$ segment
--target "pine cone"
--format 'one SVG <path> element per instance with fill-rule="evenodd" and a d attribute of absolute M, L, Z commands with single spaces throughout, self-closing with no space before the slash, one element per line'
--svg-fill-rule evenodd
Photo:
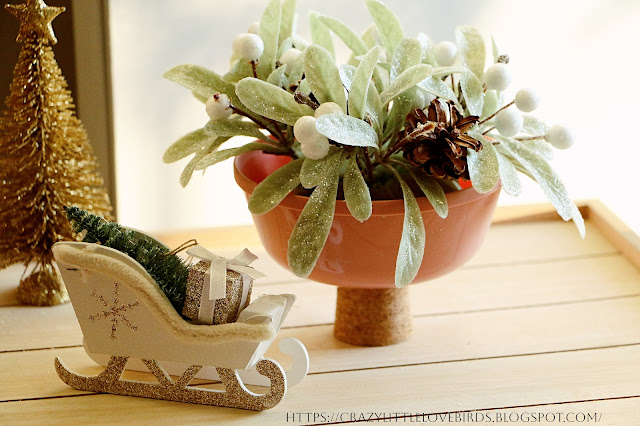
<path fill-rule="evenodd" d="M 449 114 L 444 110 L 440 101 L 436 98 L 430 104 L 426 111 L 418 109 L 413 110 L 407 117 L 404 130 L 399 134 L 399 143 L 406 159 L 416 167 L 422 167 L 428 175 L 438 178 L 450 178 L 456 180 L 461 177 L 469 181 L 466 156 L 468 147 L 478 152 L 482 147 L 482 143 L 468 135 L 467 131 L 477 123 L 479 116 L 462 117 L 456 106 L 450 100 L 446 103 Z"/>

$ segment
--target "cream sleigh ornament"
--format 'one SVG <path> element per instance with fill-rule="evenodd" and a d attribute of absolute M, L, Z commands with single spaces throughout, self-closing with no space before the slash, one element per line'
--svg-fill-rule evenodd
<path fill-rule="evenodd" d="M 90 243 L 62 242 L 54 245 L 53 252 L 70 297 L 85 338 L 85 347 L 91 357 L 101 363 L 105 362 L 104 355 L 110 356 L 105 370 L 97 376 L 89 377 L 70 372 L 57 357 L 54 365 L 60 378 L 71 387 L 81 390 L 256 410 L 268 409 L 278 404 L 287 392 L 287 375 L 296 383 L 302 379 L 308 370 L 308 356 L 303 345 L 295 339 L 284 339 L 279 347 L 294 357 L 294 366 L 289 376 L 276 361 L 262 358 L 275 338 L 295 299 L 293 295 L 266 295 L 258 298 L 242 311 L 234 323 L 214 325 L 194 325 L 183 320 L 160 291 L 156 283 L 140 264 L 125 254 L 113 249 Z M 120 379 L 129 358 L 140 359 L 157 380 L 158 384 L 124 380 Z M 222 380 L 225 392 L 188 385 L 202 370 L 206 377 Z M 271 386 L 266 394 L 256 394 L 246 388 L 237 370 L 243 370 L 247 383 Z M 159 364 L 159 360 L 170 367 L 170 372 L 181 376 L 174 381 Z"/>

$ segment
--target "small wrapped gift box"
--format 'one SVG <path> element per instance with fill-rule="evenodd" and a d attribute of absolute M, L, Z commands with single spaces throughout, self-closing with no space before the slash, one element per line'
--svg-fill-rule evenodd
<path fill-rule="evenodd" d="M 187 254 L 202 260 L 189 268 L 183 314 L 194 322 L 201 324 L 219 324 L 235 322 L 240 312 L 249 304 L 253 280 L 254 279 L 266 276 L 260 272 L 249 266 L 257 257 L 246 249 L 233 259 L 229 259 L 218 256 L 198 245 L 187 250 Z"/>

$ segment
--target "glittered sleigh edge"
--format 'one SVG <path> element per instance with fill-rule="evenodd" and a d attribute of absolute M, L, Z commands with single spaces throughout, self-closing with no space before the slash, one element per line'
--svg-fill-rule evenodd
<path fill-rule="evenodd" d="M 75 389 L 257 410 L 263 410 L 275 406 L 284 396 L 287 386 L 287 375 L 276 361 L 262 358 L 273 341 L 295 298 L 293 295 L 269 295 L 258 298 L 241 313 L 237 322 L 217 325 L 194 325 L 183 320 L 160 291 L 156 283 L 135 260 L 116 250 L 90 243 L 63 242 L 55 244 L 53 251 L 85 338 L 85 344 L 90 354 L 104 354 L 110 357 L 105 371 L 94 377 L 81 376 L 69 371 L 57 358 L 55 362 L 58 374 L 64 382 Z M 129 357 L 141 359 L 146 367 L 158 379 L 158 384 L 120 380 Z M 213 367 L 225 387 L 225 392 L 188 385 L 204 366 Z M 270 387 L 268 392 L 261 395 L 248 391 L 236 370 L 253 370 L 268 379 Z M 287 341 L 288 351 L 297 352 L 297 373 L 308 371 L 308 359 L 303 344 Z M 157 361 L 173 363 L 173 367 L 184 364 L 180 378 L 174 381 Z"/>

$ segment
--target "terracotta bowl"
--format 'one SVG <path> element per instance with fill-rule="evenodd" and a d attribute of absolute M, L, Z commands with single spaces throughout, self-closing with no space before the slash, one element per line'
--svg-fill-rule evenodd
<path fill-rule="evenodd" d="M 395 264 L 400 241 L 404 214 L 403 200 L 374 201 L 372 217 L 362 224 L 351 216 L 344 201 L 337 202 L 334 220 L 327 242 L 309 279 L 348 288 L 382 289 L 394 287 Z M 446 219 L 439 218 L 426 198 L 418 198 L 426 230 L 426 245 L 423 263 L 414 282 L 421 282 L 442 276 L 460 267 L 475 253 L 483 241 L 490 224 L 499 194 L 499 184 L 490 193 L 480 194 L 471 188 L 447 194 L 449 213 Z M 252 216 L 263 244 L 269 254 L 279 263 L 287 268 L 287 249 L 289 236 L 307 200 L 305 196 L 291 195 L 267 214 Z M 290 157 L 265 154 L 259 150 L 236 157 L 234 171 L 236 181 L 249 197 L 258 183 L 275 170 L 290 161 Z"/>

